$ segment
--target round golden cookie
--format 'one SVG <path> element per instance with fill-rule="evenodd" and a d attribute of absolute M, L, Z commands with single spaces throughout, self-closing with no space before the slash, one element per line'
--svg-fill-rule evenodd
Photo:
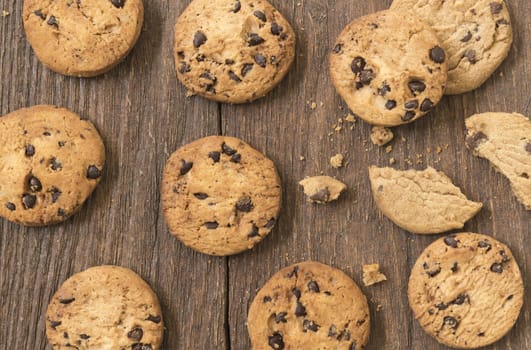
<path fill-rule="evenodd" d="M 255 297 L 250 307 L 248 317 L 248 330 L 253 350 L 325 349 L 348 350 L 362 349 L 367 343 L 370 331 L 370 316 L 366 298 L 353 280 L 342 271 L 317 262 L 302 262 L 283 269 L 276 273 L 262 288 Z"/>
<path fill-rule="evenodd" d="M 64 75 L 83 77 L 91 77 L 104 73 L 112 68 L 124 59 L 135 44 L 140 34 L 143 22 L 143 4 L 141 0 L 24 0 L 23 21 L 27 38 L 39 60 L 48 68 Z"/>
<path fill-rule="evenodd" d="M 447 76 L 447 57 L 433 30 L 423 21 L 411 13 L 403 13 L 388 11 L 381 11 L 355 20 L 346 26 L 338 38 L 330 56 L 330 75 L 337 91 L 353 112 L 370 124 L 382 126 L 394 126 L 414 121 L 429 112 L 440 100 L 444 92 Z"/>
<path fill-rule="evenodd" d="M 400 13 L 404 11 L 412 11 L 432 26 L 442 43 L 442 46 L 448 55 L 448 80 L 445 94 L 453 95 L 467 92 L 475 89 L 482 85 L 494 72 L 507 56 L 513 41 L 512 29 L 509 12 L 506 4 L 501 0 L 394 0 L 390 8 Z"/>
<path fill-rule="evenodd" d="M 441 343 L 451 347 L 466 349 L 479 348 L 490 344 L 502 338 L 515 324 L 523 304 L 524 290 L 522 278 L 517 262 L 508 247 L 489 236 L 473 233 L 458 233 L 438 239 L 424 250 L 414 265 L 410 276 L 408 292 L 409 303 L 416 318 L 425 331 Z"/>
<path fill-rule="evenodd" d="M 175 29 L 175 61 L 178 78 L 191 93 L 200 95 L 209 99 L 222 102 L 239 103 L 249 102 L 265 95 L 281 81 L 290 68 L 295 56 L 295 35 L 288 21 L 266 0 L 193 0 L 176 22 Z"/>
<path fill-rule="evenodd" d="M 55 294 L 49 304 L 46 313 L 46 335 L 53 349 L 119 349 L 142 350 L 157 350 L 161 347 L 164 327 L 161 310 L 157 297 L 148 284 L 132 271 L 126 268 L 114 266 L 97 266 L 75 274 L 65 281 Z"/>
<path fill-rule="evenodd" d="M 281 204 L 281 185 L 276 169 L 272 161 L 240 139 L 222 136 L 210 136 L 195 141 L 180 148 L 171 155 L 165 167 L 161 192 L 164 215 L 170 232 L 188 246 L 202 253 L 221 256 L 235 254 L 251 248 L 267 236 L 277 221 Z"/>
<path fill-rule="evenodd" d="M 83 120 L 76 114 L 66 109 L 47 105 L 40 105 L 18 110 L 0 118 L 0 216 L 14 222 L 29 226 L 42 226 L 61 222 L 76 213 L 100 181 L 105 160 L 105 149 L 100 135 L 91 122 Z"/>

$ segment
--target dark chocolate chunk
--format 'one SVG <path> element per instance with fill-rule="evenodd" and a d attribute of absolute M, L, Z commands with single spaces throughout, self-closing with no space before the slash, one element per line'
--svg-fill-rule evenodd
<path fill-rule="evenodd" d="M 366 65 L 366 62 L 364 58 L 358 56 L 353 59 L 351 63 L 351 69 L 354 74 L 358 74 L 362 72 Z"/>
<path fill-rule="evenodd" d="M 445 316 L 443 320 L 443 326 L 447 326 L 453 329 L 455 329 L 457 328 L 459 323 L 454 317 L 450 316 Z"/>
<path fill-rule="evenodd" d="M 199 62 L 204 62 L 206 58 L 205 55 L 202 54 L 198 54 L 196 57 L 196 61 Z"/>
<path fill-rule="evenodd" d="M 328 337 L 335 337 L 337 334 L 337 328 L 333 323 L 329 328 L 328 333 Z"/>
<path fill-rule="evenodd" d="M 478 243 L 478 247 L 481 248 L 486 248 L 486 250 L 487 252 L 491 250 L 491 245 L 488 241 L 484 240 L 483 240 L 479 242 Z"/>
<path fill-rule="evenodd" d="M 426 86 L 422 81 L 416 80 L 412 80 L 408 82 L 408 86 L 411 92 L 414 94 L 422 92 L 425 90 Z"/>
<path fill-rule="evenodd" d="M 496 21 L 496 28 L 497 28 L 502 25 L 509 25 L 509 21 L 507 19 L 503 18 Z"/>
<path fill-rule="evenodd" d="M 369 85 L 370 83 L 376 76 L 373 71 L 372 69 L 365 69 L 361 71 L 359 78 L 361 83 L 365 85 Z"/>
<path fill-rule="evenodd" d="M 307 332 L 308 330 L 313 332 L 317 332 L 320 326 L 318 325 L 313 321 L 305 319 L 303 322 L 303 332 Z"/>
<path fill-rule="evenodd" d="M 495 15 L 499 14 L 502 10 L 503 9 L 503 5 L 501 3 L 493 2 L 491 3 L 490 4 L 490 9 L 492 14 Z"/>
<path fill-rule="evenodd" d="M 330 193 L 328 189 L 329 188 L 323 188 L 309 197 L 311 199 L 310 200 L 318 202 L 326 202 L 328 201 L 330 197 Z"/>
<path fill-rule="evenodd" d="M 298 317 L 303 317 L 307 315 L 306 310 L 306 309 L 303 304 L 299 301 L 298 300 L 296 306 L 295 311 L 295 315 Z"/>
<path fill-rule="evenodd" d="M 481 332 L 477 334 L 478 337 L 482 337 L 486 335 L 485 334 L 484 332 Z"/>
<path fill-rule="evenodd" d="M 272 218 L 266 223 L 266 225 L 264 227 L 269 229 L 270 228 L 274 227 L 276 223 L 276 219 Z"/>
<path fill-rule="evenodd" d="M 58 162 L 56 158 L 54 157 L 52 158 L 51 159 L 51 169 L 55 171 L 62 169 L 62 163 Z"/>
<path fill-rule="evenodd" d="M 248 234 L 248 238 L 260 237 L 259 232 L 259 231 L 258 227 L 254 224 L 253 223 L 250 233 Z"/>
<path fill-rule="evenodd" d="M 232 11 L 234 13 L 235 13 L 239 12 L 241 8 L 241 4 L 239 0 L 238 0 L 236 1 L 235 1 Z"/>
<path fill-rule="evenodd" d="M 203 200 L 209 197 L 206 193 L 198 192 L 199 193 L 194 193 L 194 195 L 197 199 L 202 200 Z"/>
<path fill-rule="evenodd" d="M 241 154 L 237 153 L 233 155 L 232 154 L 230 161 L 236 163 L 240 163 L 241 159 Z"/>
<path fill-rule="evenodd" d="M 191 66 L 186 62 L 182 61 L 179 70 L 180 73 L 183 74 L 191 71 Z"/>
<path fill-rule="evenodd" d="M 427 112 L 433 108 L 434 106 L 434 104 L 430 99 L 426 98 L 426 100 L 425 98 L 421 104 L 420 108 L 421 112 Z"/>
<path fill-rule="evenodd" d="M 201 78 L 207 79 L 215 83 L 217 82 L 217 78 L 213 75 L 212 76 L 211 72 L 208 71 L 201 74 L 200 77 Z"/>
<path fill-rule="evenodd" d="M 66 211 L 65 213 L 64 209 L 60 208 L 57 211 L 57 215 L 61 217 L 66 217 Z"/>
<path fill-rule="evenodd" d="M 134 327 L 132 330 L 127 333 L 127 337 L 134 340 L 139 341 L 142 339 L 143 335 L 143 329 L 139 327 Z"/>
<path fill-rule="evenodd" d="M 526 151 L 526 152 L 531 153 L 531 142 L 527 142 L 524 148 Z"/>
<path fill-rule="evenodd" d="M 62 324 L 62 322 L 60 321 L 56 321 L 50 320 L 50 324 L 51 328 L 55 330 L 56 328 Z"/>
<path fill-rule="evenodd" d="M 15 204 L 11 202 L 7 202 L 5 205 L 7 209 L 11 211 L 15 211 L 16 210 L 16 206 Z"/>
<path fill-rule="evenodd" d="M 263 299 L 263 303 L 270 302 L 272 301 L 272 298 L 269 296 L 265 296 Z"/>
<path fill-rule="evenodd" d="M 66 340 L 67 338 L 68 340 L 69 336 L 67 332 L 65 332 L 64 331 L 63 336 Z"/>
<path fill-rule="evenodd" d="M 333 49 L 333 52 L 337 54 L 341 52 L 343 45 L 343 44 L 338 43 L 338 45 L 337 43 Z"/>
<path fill-rule="evenodd" d="M 440 303 L 435 305 L 435 306 L 437 309 L 442 311 L 443 310 L 447 309 L 448 307 L 448 305 L 442 302 Z"/>
<path fill-rule="evenodd" d="M 218 222 L 214 221 L 208 221 L 210 222 L 205 222 L 205 224 L 204 224 L 207 229 L 211 230 L 215 229 L 219 226 Z"/>
<path fill-rule="evenodd" d="M 444 238 L 444 243 L 448 246 L 449 246 L 453 248 L 457 248 L 458 244 L 459 241 L 455 239 L 455 236 L 448 236 Z"/>
<path fill-rule="evenodd" d="M 125 0 L 111 0 L 111 3 L 117 8 L 123 8 L 125 3 Z"/>
<path fill-rule="evenodd" d="M 454 262 L 451 268 L 451 270 L 453 273 L 457 272 L 458 268 L 458 263 L 456 262 Z"/>
<path fill-rule="evenodd" d="M 466 137 L 466 141 L 465 141 L 468 147 L 472 149 L 476 149 L 482 142 L 488 139 L 488 138 L 485 134 L 480 131 L 479 131 L 475 133 Z"/>
<path fill-rule="evenodd" d="M 52 203 L 54 203 L 58 200 L 62 193 L 60 190 L 54 187 L 51 189 L 52 197 Z"/>
<path fill-rule="evenodd" d="M 357 346 L 356 342 L 352 342 L 348 350 L 356 350 L 356 344 Z"/>
<path fill-rule="evenodd" d="M 238 83 L 240 83 L 242 81 L 233 71 L 229 71 L 228 74 L 230 79 Z"/>
<path fill-rule="evenodd" d="M 384 82 L 381 88 L 378 88 L 378 94 L 382 96 L 385 96 L 389 91 L 390 93 L 391 89 L 389 85 L 388 85 Z"/>
<path fill-rule="evenodd" d="M 280 35 L 283 30 L 283 27 L 278 24 L 277 22 L 272 22 L 271 25 L 271 33 L 274 35 Z"/>
<path fill-rule="evenodd" d="M 52 15 L 52 16 L 49 17 L 47 22 L 45 22 L 49 25 L 57 27 L 56 28 L 58 27 L 58 23 L 56 17 Z M 45 136 L 49 136 L 51 135 L 47 135 Z"/>
<path fill-rule="evenodd" d="M 469 299 L 468 295 L 464 294 L 460 294 L 456 299 L 451 302 L 451 304 L 460 305 L 462 305 L 465 301 L 469 300 Z"/>
<path fill-rule="evenodd" d="M 508 262 L 510 259 L 506 254 L 504 250 L 500 250 L 499 253 L 502 258 L 502 263 Z"/>
<path fill-rule="evenodd" d="M 59 140 L 58 145 L 60 148 L 64 147 L 65 143 L 64 141 L 60 141 Z"/>
<path fill-rule="evenodd" d="M 250 212 L 254 207 L 254 206 L 250 197 L 249 196 L 245 196 L 243 197 L 242 197 L 237 201 L 236 206 L 237 210 L 244 212 Z"/>
<path fill-rule="evenodd" d="M 497 273 L 502 273 L 503 271 L 503 267 L 501 263 L 493 263 L 490 268 L 491 271 Z"/>
<path fill-rule="evenodd" d="M 272 335 L 268 337 L 268 343 L 271 348 L 277 350 L 283 350 L 284 348 L 284 344 L 282 335 L 278 332 L 276 332 Z"/>
<path fill-rule="evenodd" d="M 292 290 L 292 294 L 297 298 L 295 299 L 300 299 L 301 295 L 301 291 L 297 288 L 293 288 Z M 298 267 L 296 266 L 293 271 L 288 274 L 289 279 L 290 278 L 294 276 L 297 277 L 298 277 Z"/>
<path fill-rule="evenodd" d="M 223 153 L 230 156 L 234 155 L 237 151 L 229 146 L 224 142 L 223 141 L 221 148 L 222 146 L 222 149 Z"/>
<path fill-rule="evenodd" d="M 51 136 L 51 133 L 48 131 L 46 131 L 42 133 L 44 134 L 42 135 L 47 136 Z"/>
<path fill-rule="evenodd" d="M 266 41 L 265 40 L 265 39 L 259 36 L 258 34 L 254 33 L 248 33 L 248 38 L 247 42 L 249 46 L 256 46 L 261 44 Z"/>
<path fill-rule="evenodd" d="M 443 49 L 439 46 L 434 46 L 436 47 L 431 48 L 429 52 L 430 59 L 439 64 L 443 63 L 445 59 L 445 53 Z"/>
<path fill-rule="evenodd" d="M 319 287 L 317 283 L 318 282 L 311 280 L 313 281 L 308 282 L 307 286 L 309 290 L 314 292 L 319 293 L 320 291 Z"/>
<path fill-rule="evenodd" d="M 396 101 L 392 100 L 388 100 L 385 105 L 385 107 L 389 110 L 391 110 L 395 108 L 397 104 Z"/>
<path fill-rule="evenodd" d="M 465 52 L 464 57 L 466 57 L 471 64 L 475 64 L 477 61 L 476 55 L 476 51 L 474 49 L 470 49 Z"/>
<path fill-rule="evenodd" d="M 67 298 L 60 298 L 58 299 L 61 304 L 69 304 L 75 301 L 75 298 L 74 297 L 71 297 Z"/>
<path fill-rule="evenodd" d="M 194 34 L 193 43 L 193 44 L 195 48 L 199 48 L 201 46 L 207 41 L 207 38 L 203 32 L 198 31 Z"/>
<path fill-rule="evenodd" d="M 404 121 L 408 121 L 414 118 L 416 114 L 414 111 L 408 111 L 400 118 Z"/>
<path fill-rule="evenodd" d="M 149 315 L 147 319 L 145 320 L 148 320 L 152 322 L 157 324 L 161 322 L 161 317 L 160 315 L 152 316 L 154 315 Z"/>
<path fill-rule="evenodd" d="M 282 322 L 283 323 L 287 323 L 287 319 L 285 318 L 287 314 L 287 312 L 281 312 L 277 314 L 274 314 L 275 322 L 278 324 Z"/>
<path fill-rule="evenodd" d="M 230 59 L 226 59 L 225 62 L 225 64 L 230 65 L 232 65 L 236 62 L 234 60 Z"/>
<path fill-rule="evenodd" d="M 33 176 L 31 176 L 28 181 L 28 185 L 31 191 L 36 192 L 40 192 L 42 189 L 42 185 L 40 181 L 37 177 Z"/>
<path fill-rule="evenodd" d="M 46 16 L 44 13 L 43 14 L 41 9 L 37 9 L 39 10 L 34 11 L 34 14 L 39 17 L 43 20 L 47 19 L 46 18 Z"/>
<path fill-rule="evenodd" d="M 419 102 L 418 104 L 418 100 L 409 100 L 411 101 L 407 101 L 404 105 L 405 109 L 414 109 L 418 108 Z"/>
<path fill-rule="evenodd" d="M 94 165 L 90 165 L 87 170 L 86 175 L 87 178 L 90 179 L 96 179 L 100 177 L 101 175 L 101 171 Z"/>
<path fill-rule="evenodd" d="M 25 148 L 25 155 L 29 157 L 33 156 L 35 153 L 35 147 L 33 145 L 29 144 L 27 144 Z"/>
<path fill-rule="evenodd" d="M 265 68 L 267 63 L 267 59 L 264 55 L 260 54 L 258 54 L 254 56 L 254 59 L 255 61 L 260 67 Z"/>
<path fill-rule="evenodd" d="M 429 277 L 433 277 L 440 273 L 441 271 L 441 267 L 439 266 L 436 267 L 438 268 L 432 269 L 430 270 L 428 265 L 425 263 L 423 266 L 424 269 L 427 270 L 426 272 Z"/>
<path fill-rule="evenodd" d="M 514 295 L 512 294 L 510 295 L 506 298 L 507 301 L 508 299 L 508 301 L 513 299 Z"/>
<path fill-rule="evenodd" d="M 152 350 L 152 346 L 153 345 L 149 344 L 136 343 L 132 345 L 131 350 Z"/>
<path fill-rule="evenodd" d="M 211 158 L 214 162 L 215 163 L 219 162 L 220 160 L 220 154 L 221 156 L 220 152 L 216 151 L 212 151 L 214 152 L 209 152 L 209 158 Z"/>
<path fill-rule="evenodd" d="M 35 206 L 37 198 L 35 195 L 27 194 L 23 194 L 22 199 L 23 204 L 25 209 L 31 209 Z"/>
<path fill-rule="evenodd" d="M 466 35 L 462 38 L 461 39 L 460 41 L 463 42 L 467 42 L 472 38 L 472 34 L 469 30 Z"/>
<path fill-rule="evenodd" d="M 185 55 L 183 51 L 178 51 L 180 52 L 177 52 L 178 57 L 181 59 L 185 59 L 186 56 Z"/>
<path fill-rule="evenodd" d="M 90 336 L 86 334 L 80 334 L 79 337 L 84 340 L 86 340 L 90 338 Z"/>
<path fill-rule="evenodd" d="M 265 13 L 259 10 L 257 10 L 253 12 L 253 15 L 259 19 L 264 22 L 268 21 L 267 20 Z"/>
<path fill-rule="evenodd" d="M 243 64 L 241 71 L 241 75 L 244 77 L 252 70 L 253 66 L 253 64 L 251 63 L 245 63 L 247 64 Z"/>
<path fill-rule="evenodd" d="M 192 168 L 193 166 L 193 162 L 187 162 L 183 159 L 181 159 L 181 164 L 180 175 L 184 175 L 189 172 Z"/>

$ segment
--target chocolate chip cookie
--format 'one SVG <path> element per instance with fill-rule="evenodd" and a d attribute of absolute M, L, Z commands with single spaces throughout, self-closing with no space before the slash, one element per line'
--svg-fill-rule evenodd
<path fill-rule="evenodd" d="M 279 178 L 273 162 L 241 140 L 233 137 L 209 136 L 195 141 L 180 148 L 171 155 L 165 167 L 162 186 L 162 202 L 165 219 L 171 233 L 188 246 L 202 253 L 221 256 L 235 254 L 251 248 L 263 239 L 273 228 L 277 220 L 281 204 L 281 187 Z"/>
<path fill-rule="evenodd" d="M 178 78 L 192 94 L 197 94 L 215 101 L 234 103 L 248 102 L 262 97 L 280 82 L 288 71 L 294 59 L 295 51 L 295 35 L 289 23 L 267 0 L 194 0 L 178 19 L 175 28 L 175 61 Z"/>
<path fill-rule="evenodd" d="M 366 298 L 353 280 L 342 271 L 317 262 L 302 262 L 283 269 L 276 273 L 262 288 L 255 297 L 250 307 L 248 317 L 248 329 L 253 350 L 324 349 L 341 349 L 348 350 L 363 349 L 368 340 L 370 329 L 370 316 Z"/>
<path fill-rule="evenodd" d="M 513 191 L 518 199 L 527 210 L 531 210 L 531 122 L 526 116 L 515 113 L 495 113 L 491 112 L 474 115 L 466 119 L 466 126 L 468 130 L 466 141 L 467 147 L 473 151 L 474 155 L 488 159 L 495 168 L 509 179 Z"/>
<path fill-rule="evenodd" d="M 482 347 L 492 343 L 504 336 L 512 327 L 516 321 L 523 303 L 524 291 L 523 283 L 519 268 L 509 248 L 492 237 L 474 233 L 460 233 L 440 238 L 425 249 L 414 265 L 410 276 L 408 293 L 409 303 L 417 320 L 425 331 L 441 343 L 451 347 L 466 349 Z"/>
<path fill-rule="evenodd" d="M 132 271 L 126 268 L 114 266 L 96 266 L 75 274 L 65 281 L 50 301 L 46 314 L 46 333 L 49 342 L 54 349 L 120 349 L 143 350 L 159 350 L 162 343 L 164 329 L 160 305 L 157 297 L 148 284 Z"/>
<path fill-rule="evenodd" d="M 51 106 L 41 105 L 15 111 L 0 118 L 0 216 L 14 222 L 30 226 L 42 226 L 62 222 L 79 210 L 82 205 L 98 184 L 102 175 L 105 158 L 104 145 L 96 128 L 89 121 L 81 120 L 79 116 L 68 110 Z"/>
<path fill-rule="evenodd" d="M 453 229 L 459 229 L 482 208 L 482 204 L 468 200 L 458 187 L 454 186 L 451 181 L 445 174 L 430 167 L 422 171 L 412 170 L 401 171 L 390 168 L 380 168 L 372 166 L 369 170 L 369 176 L 374 199 L 381 212 L 397 225 L 410 232 L 420 234 L 432 234 L 444 232 Z"/>
<path fill-rule="evenodd" d="M 394 0 L 390 9 L 400 12 L 412 11 L 432 26 L 441 41 L 442 45 L 448 56 L 448 81 L 445 93 L 450 95 L 462 93 L 476 89 L 487 80 L 506 57 L 510 49 L 513 37 L 510 16 L 506 5 L 503 0 L 435 0 L 431 1 L 413 0 Z"/>
<path fill-rule="evenodd" d="M 336 41 L 330 56 L 330 73 L 336 89 L 352 111 L 370 124 L 381 126 L 394 126 L 414 121 L 430 111 L 440 100 L 444 92 L 447 76 L 447 61 L 446 54 L 434 32 L 426 23 L 413 14 L 388 11 L 382 11 L 355 20 L 346 26 Z"/>
<path fill-rule="evenodd" d="M 48 68 L 64 75 L 83 77 L 91 77 L 104 73 L 112 68 L 125 58 L 135 44 L 140 34 L 143 22 L 143 0 L 25 0 L 23 14 L 24 27 L 27 38 L 39 60 Z"/>

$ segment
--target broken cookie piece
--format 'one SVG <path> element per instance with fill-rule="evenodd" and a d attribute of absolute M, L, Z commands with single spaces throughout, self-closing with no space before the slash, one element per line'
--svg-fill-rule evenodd
<path fill-rule="evenodd" d="M 381 282 L 387 280 L 386 276 L 382 273 L 380 272 L 380 268 L 379 264 L 366 264 L 368 265 L 363 265 L 363 282 L 365 286 L 370 286 Z"/>
<path fill-rule="evenodd" d="M 496 170 L 497 170 L 509 179 L 513 191 L 519 200 L 527 210 L 531 210 L 531 122 L 526 116 L 515 113 L 490 113 L 475 114 L 466 120 L 467 133 L 466 146 L 477 156 L 488 159 Z"/>
<path fill-rule="evenodd" d="M 342 167 L 343 166 L 344 156 L 341 154 L 339 153 L 334 156 L 330 158 L 330 164 L 332 167 L 337 169 Z"/>
<path fill-rule="evenodd" d="M 376 204 L 386 217 L 402 228 L 413 233 L 422 234 L 434 234 L 460 228 L 482 208 L 482 204 L 468 200 L 462 192 L 451 181 L 445 174 L 430 167 L 422 171 L 412 170 L 400 171 L 389 168 L 379 168 L 374 166 L 369 168 L 369 176 L 373 194 Z"/>
<path fill-rule="evenodd" d="M 310 201 L 315 203 L 324 204 L 338 199 L 341 193 L 347 189 L 346 185 L 340 181 L 328 176 L 315 176 L 313 177 L 309 177 L 302 180 L 298 183 L 304 188 L 304 192 Z"/>
<path fill-rule="evenodd" d="M 384 146 L 392 140 L 394 136 L 391 130 L 388 128 L 382 127 L 380 126 L 376 126 L 372 128 L 370 137 L 373 144 L 380 146 Z"/>

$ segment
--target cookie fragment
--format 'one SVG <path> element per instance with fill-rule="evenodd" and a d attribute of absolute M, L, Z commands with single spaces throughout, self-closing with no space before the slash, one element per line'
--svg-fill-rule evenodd
<path fill-rule="evenodd" d="M 430 167 L 422 171 L 413 170 L 401 171 L 390 168 L 380 168 L 373 166 L 368 169 L 372 190 L 375 201 L 381 212 L 397 225 L 410 232 L 421 234 L 431 234 L 444 232 L 453 229 L 462 228 L 465 222 L 471 218 L 482 208 L 482 204 L 468 200 L 458 187 L 454 186 L 451 181 L 445 174 Z"/>
<path fill-rule="evenodd" d="M 107 348 L 124 349 L 157 350 L 161 348 L 164 326 L 158 298 L 146 282 L 141 279 L 136 273 L 126 268 L 114 266 L 97 266 L 75 274 L 65 281 L 57 291 L 50 302 L 46 312 L 46 334 L 49 342 L 53 349 L 71 348 L 73 343 L 79 348 Z"/>
<path fill-rule="evenodd" d="M 526 116 L 515 113 L 498 113 L 490 112 L 474 115 L 466 119 L 467 134 L 466 145 L 475 155 L 489 160 L 493 167 L 509 179 L 513 191 L 517 198 L 524 206 L 526 210 L 531 210 L 531 122 Z"/>
<path fill-rule="evenodd" d="M 303 179 L 298 183 L 303 186 L 305 195 L 307 196 L 309 201 L 316 203 L 323 204 L 333 201 L 337 200 L 342 192 L 346 190 L 347 186 L 345 184 L 338 180 L 328 176 L 315 176 Z"/>
<path fill-rule="evenodd" d="M 279 177 L 272 161 L 240 139 L 229 137 L 211 136 L 197 140 L 178 149 L 170 157 L 165 167 L 161 192 L 164 217 L 171 233 L 188 246 L 202 253 L 221 256 L 235 254 L 251 248 L 267 236 L 274 226 L 278 217 L 281 203 L 281 189 Z"/>
<path fill-rule="evenodd" d="M 370 137 L 373 144 L 380 146 L 384 146 L 392 140 L 394 136 L 391 130 L 388 128 L 377 126 L 376 126 L 371 129 L 371 133 Z"/>
<path fill-rule="evenodd" d="M 492 237 L 474 233 L 459 233 L 438 239 L 425 249 L 415 263 L 411 272 L 408 289 L 408 300 L 415 317 L 423 329 L 441 343 L 451 347 L 469 349 L 482 347 L 493 343 L 502 337 L 512 328 L 518 317 L 523 303 L 524 291 L 522 277 L 518 266 L 509 248 Z M 435 270 L 439 270 L 437 274 L 430 273 Z"/>
<path fill-rule="evenodd" d="M 330 158 L 330 164 L 332 167 L 337 169 L 343 167 L 344 157 L 342 154 L 338 153 Z"/>
<path fill-rule="evenodd" d="M 363 349 L 367 342 L 370 330 L 370 317 L 366 298 L 353 280 L 341 271 L 317 262 L 301 262 L 278 271 L 260 290 L 255 297 L 249 309 L 247 325 L 253 349 L 314 349 L 317 343 L 321 349 Z"/>
<path fill-rule="evenodd" d="M 370 286 L 384 281 L 387 280 L 386 276 L 382 273 L 380 272 L 380 268 L 379 264 L 365 264 L 367 265 L 363 265 L 363 282 L 365 286 Z"/>

